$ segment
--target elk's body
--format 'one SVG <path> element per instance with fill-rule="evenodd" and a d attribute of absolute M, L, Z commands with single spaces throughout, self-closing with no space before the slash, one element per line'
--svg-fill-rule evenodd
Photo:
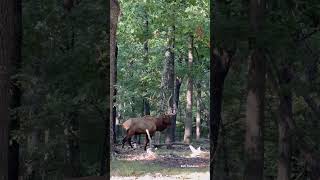
<path fill-rule="evenodd" d="M 147 129 L 149 132 L 151 137 L 153 136 L 156 131 L 162 131 L 171 125 L 171 117 L 175 115 L 173 114 L 169 114 L 171 115 L 163 115 L 159 117 L 147 116 L 146 116 L 139 118 L 131 118 L 126 121 L 122 124 L 123 128 L 126 130 L 127 134 L 125 138 L 123 139 L 122 143 L 122 147 L 124 147 L 124 142 L 128 141 L 130 146 L 133 148 L 132 144 L 131 143 L 131 137 L 135 135 L 144 134 L 146 135 L 146 138 L 144 150 L 146 150 L 147 145 L 149 142 L 149 140 L 147 136 L 146 131 Z"/>

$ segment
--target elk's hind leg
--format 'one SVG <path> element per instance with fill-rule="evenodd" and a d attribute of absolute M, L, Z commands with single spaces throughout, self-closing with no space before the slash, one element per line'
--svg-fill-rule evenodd
<path fill-rule="evenodd" d="M 127 135 L 122 141 L 122 148 L 124 148 L 124 145 L 128 138 Z"/>
<path fill-rule="evenodd" d="M 147 134 L 146 133 L 145 143 L 144 150 L 146 151 L 147 148 L 146 148 L 149 142 L 149 139 Z"/>
<path fill-rule="evenodd" d="M 129 139 L 128 137 L 128 142 L 131 147 L 131 148 L 135 148 L 132 146 L 131 140 L 131 136 Z"/>

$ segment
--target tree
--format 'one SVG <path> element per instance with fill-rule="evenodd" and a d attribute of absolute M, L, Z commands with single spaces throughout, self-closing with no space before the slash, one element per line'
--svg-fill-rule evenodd
<path fill-rule="evenodd" d="M 192 130 L 192 122 L 193 118 L 192 113 L 193 93 L 193 77 L 191 71 L 192 73 L 193 63 L 193 51 L 194 47 L 193 40 L 193 36 L 191 35 L 189 36 L 188 47 L 188 69 L 190 73 L 188 74 L 187 85 L 187 93 L 186 100 L 187 98 L 186 115 L 185 122 L 184 141 L 185 143 L 190 144 L 191 140 Z"/>
<path fill-rule="evenodd" d="M 163 99 L 162 106 L 166 105 L 166 111 L 170 113 L 171 113 L 174 108 L 174 80 L 175 70 L 174 66 L 175 56 L 174 52 L 175 44 L 175 26 L 173 25 L 169 27 L 167 41 L 167 48 L 165 53 L 166 61 L 165 59 L 163 74 L 162 79 L 161 86 L 163 89 L 164 94 Z M 170 148 L 170 143 L 172 143 L 173 136 L 173 134 L 175 130 L 171 125 L 166 131 L 166 142 L 168 145 L 169 143 L 168 148 Z"/>
<path fill-rule="evenodd" d="M 289 180 L 291 177 L 291 164 L 292 140 L 290 130 L 290 126 L 289 124 L 292 120 L 293 113 L 292 106 L 292 94 L 291 90 L 290 85 L 292 78 L 291 66 L 289 63 L 283 64 L 280 68 L 280 74 L 279 81 L 281 89 L 280 90 L 280 103 L 279 108 L 280 116 L 278 124 L 279 132 L 279 152 L 278 167 L 277 180 Z"/>
<path fill-rule="evenodd" d="M 201 131 L 201 85 L 198 81 L 197 86 L 197 96 L 196 105 L 197 109 L 196 118 L 196 140 L 199 140 L 200 139 Z"/>
<path fill-rule="evenodd" d="M 21 55 L 22 33 L 22 4 L 21 0 L 15 0 L 14 3 L 14 23 L 15 21 L 14 30 L 14 35 L 16 39 L 14 41 L 14 52 L 15 56 L 13 60 L 13 70 L 12 74 L 14 75 L 18 73 L 21 69 Z M 20 147 L 19 143 L 16 139 L 12 138 L 12 134 L 10 133 L 10 141 L 12 142 L 9 147 L 9 180 L 18 180 L 19 172 L 19 151 Z M 19 86 L 17 78 L 13 80 L 12 92 L 11 109 L 14 109 L 20 107 L 21 103 L 21 90 Z M 15 130 L 19 130 L 20 126 L 19 117 L 16 112 L 15 117 L 10 117 L 11 120 L 10 125 L 10 132 L 15 131 Z"/>
<path fill-rule="evenodd" d="M 251 38 L 249 40 L 249 47 L 251 50 L 249 58 L 248 90 L 246 109 L 246 124 L 245 147 L 245 157 L 246 159 L 245 164 L 244 179 L 248 180 L 252 180 L 263 179 L 264 159 L 264 141 L 263 137 L 264 111 L 265 85 L 266 64 L 265 63 L 266 60 L 265 55 L 263 48 L 258 46 L 262 43 L 261 40 L 261 32 L 264 19 L 265 7 L 265 1 L 250 0 L 250 27 L 253 33 Z"/>
<path fill-rule="evenodd" d="M 110 171 L 104 169 L 105 165 L 105 160 L 107 160 L 106 167 L 108 170 L 110 167 L 109 159 L 110 157 L 111 156 L 107 155 L 107 152 L 113 152 L 113 139 L 114 141 L 113 134 L 113 116 L 114 114 L 112 110 L 113 110 L 114 103 L 112 95 L 114 94 L 115 71 L 116 46 L 116 34 L 117 30 L 118 18 L 120 14 L 120 6 L 118 1 L 116 0 L 111 0 L 110 3 L 110 27 L 109 36 L 107 37 L 109 41 L 109 49 L 110 47 L 109 56 L 110 60 L 108 66 L 107 64 L 107 68 L 110 67 L 110 78 L 109 80 L 107 76 L 107 87 L 106 85 L 107 89 L 109 84 L 109 91 L 106 92 L 110 95 L 108 100 L 109 104 L 109 107 L 107 107 L 107 117 L 105 121 L 106 121 L 106 128 L 110 130 L 110 134 L 107 134 L 107 131 L 105 131 L 104 150 L 100 175 L 104 175 L 105 173 Z"/>
<path fill-rule="evenodd" d="M 15 47 L 14 49 L 15 44 L 12 40 L 16 35 L 14 30 L 15 26 L 15 12 L 13 11 L 15 2 L 6 0 L 0 2 L 0 27 L 1 25 L 0 32 L 0 40 L 1 38 L 0 45 L 0 144 L 0 179 L 4 179 L 4 180 L 8 179 L 8 163 L 9 151 L 8 153 L 9 147 L 9 130 L 10 120 L 9 116 L 10 98 L 9 92 L 10 86 L 10 77 L 12 58 L 16 57 L 14 53 Z"/>
<path fill-rule="evenodd" d="M 110 7 L 111 11 L 110 24 L 110 94 L 113 95 L 114 93 L 115 83 L 114 85 L 115 79 L 115 70 L 116 50 L 116 37 L 118 18 L 120 13 L 120 9 L 119 2 L 116 0 L 112 0 L 111 3 Z M 113 120 L 113 113 L 110 113 L 110 120 L 111 118 L 110 125 L 111 129 L 110 134 L 110 142 L 113 142 L 113 136 L 112 138 L 113 133 L 112 131 L 113 123 L 112 118 Z M 113 106 L 114 101 L 113 97 L 110 101 L 110 109 L 113 109 L 114 104 Z"/>

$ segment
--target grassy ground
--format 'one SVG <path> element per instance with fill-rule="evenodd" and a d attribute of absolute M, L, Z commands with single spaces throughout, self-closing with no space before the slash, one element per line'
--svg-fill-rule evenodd
<path fill-rule="evenodd" d="M 154 163 L 148 163 L 137 161 L 114 160 L 113 160 L 111 163 L 111 176 L 140 176 L 148 174 L 157 174 L 157 173 L 169 175 L 177 175 L 183 173 L 204 172 L 210 171 L 208 167 L 186 168 L 177 167 L 169 168 L 165 168 L 162 166 L 158 164 Z"/>
<path fill-rule="evenodd" d="M 111 162 L 111 176 L 115 178 L 134 178 L 148 176 L 152 176 L 156 178 L 163 177 L 159 179 L 168 178 L 177 179 L 177 177 L 185 179 L 188 179 L 188 176 L 193 176 L 197 180 L 199 176 L 204 177 L 208 177 L 209 167 L 209 156 L 203 157 L 190 157 L 191 151 L 189 146 L 182 146 L 178 145 L 172 149 L 168 149 L 164 147 L 158 148 L 153 150 L 155 156 L 150 155 L 143 150 L 143 146 L 139 146 L 133 149 L 129 147 L 121 148 L 121 146 L 117 147 L 118 154 L 115 155 Z M 202 150 L 206 152 L 210 151 L 207 143 L 202 143 L 198 144 L 194 143 L 195 148 L 201 146 Z"/>

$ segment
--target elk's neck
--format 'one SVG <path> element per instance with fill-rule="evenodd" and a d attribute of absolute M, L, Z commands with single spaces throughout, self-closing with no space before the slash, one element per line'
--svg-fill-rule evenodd
<path fill-rule="evenodd" d="M 156 123 L 156 127 L 157 129 L 155 130 L 159 131 L 163 131 L 166 127 L 162 121 L 162 119 L 157 119 Z"/>

